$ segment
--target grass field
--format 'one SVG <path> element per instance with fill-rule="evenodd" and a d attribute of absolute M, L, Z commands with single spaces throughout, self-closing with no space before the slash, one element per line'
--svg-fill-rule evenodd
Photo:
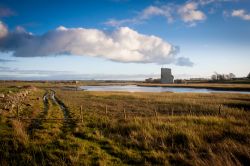
<path fill-rule="evenodd" d="M 69 84 L 34 83 L 28 87 L 30 83 L 1 83 L 0 92 L 4 97 L 0 99 L 0 165 L 250 165 L 250 94 L 215 94 L 147 93 L 104 92 L 73 91 L 62 89 Z"/>

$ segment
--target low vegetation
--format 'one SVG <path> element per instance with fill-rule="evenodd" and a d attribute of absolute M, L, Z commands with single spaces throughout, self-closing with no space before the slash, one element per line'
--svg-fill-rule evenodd
<path fill-rule="evenodd" d="M 104 92 L 71 91 L 54 84 L 46 83 L 46 85 L 35 83 L 29 88 L 25 84 L 10 83 L 2 84 L 0 90 L 6 96 L 0 100 L 0 165 L 250 165 L 250 94 L 215 94 L 148 93 Z M 12 96 L 20 96 L 11 108 L 6 108 L 5 105 Z M 25 91 L 29 91 L 27 95 L 19 95 Z"/>

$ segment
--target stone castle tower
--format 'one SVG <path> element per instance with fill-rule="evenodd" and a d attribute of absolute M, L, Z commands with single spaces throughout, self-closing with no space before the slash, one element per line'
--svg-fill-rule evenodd
<path fill-rule="evenodd" d="M 171 72 L 171 69 L 169 68 L 161 68 L 161 83 L 170 84 L 172 84 L 174 81 L 174 77 Z"/>

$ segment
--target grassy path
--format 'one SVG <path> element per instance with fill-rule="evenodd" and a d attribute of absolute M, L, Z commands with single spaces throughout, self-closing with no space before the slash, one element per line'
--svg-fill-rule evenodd
<path fill-rule="evenodd" d="M 76 126 L 76 121 L 72 119 L 72 117 L 69 110 L 61 100 L 55 96 L 56 92 L 52 90 L 51 97 L 54 102 L 59 106 L 62 111 L 64 115 L 64 123 L 61 130 L 62 130 L 64 136 L 67 132 L 68 133 L 73 132 Z"/>
<path fill-rule="evenodd" d="M 43 106 L 44 104 L 43 112 L 40 113 L 37 119 L 33 119 L 31 122 L 31 123 L 28 128 L 28 131 L 29 135 L 33 135 L 34 130 L 37 129 L 41 129 L 42 121 L 42 119 L 46 118 L 48 114 L 49 106 L 49 94 L 47 90 L 43 97 Z"/>
<path fill-rule="evenodd" d="M 49 90 L 44 93 L 43 99 L 43 111 L 37 117 L 37 119 L 33 119 L 28 129 L 30 135 L 30 145 L 32 150 L 34 154 L 33 159 L 36 163 L 44 163 L 41 165 L 53 165 L 57 162 L 63 163 L 69 165 L 71 162 L 65 155 L 66 146 L 72 142 L 67 138 L 69 133 L 64 131 L 67 129 L 69 131 L 73 130 L 72 125 L 68 125 L 69 111 L 63 104 L 60 100 L 55 97 L 55 91 Z M 44 120 L 47 119 L 65 119 L 63 120 Z"/>

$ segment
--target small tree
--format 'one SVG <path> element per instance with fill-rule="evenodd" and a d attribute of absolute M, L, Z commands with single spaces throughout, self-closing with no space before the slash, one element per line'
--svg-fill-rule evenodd
<path fill-rule="evenodd" d="M 211 77 L 212 80 L 217 80 L 217 75 L 215 74 L 214 73 Z"/>
<path fill-rule="evenodd" d="M 237 78 L 236 77 L 236 75 L 232 73 L 229 73 L 229 79 Z"/>
<path fill-rule="evenodd" d="M 211 76 L 212 81 L 213 80 L 232 80 L 230 79 L 236 78 L 235 74 L 231 73 L 227 74 L 220 74 L 216 72 Z"/>
<path fill-rule="evenodd" d="M 225 80 L 225 75 L 223 74 L 217 74 L 217 80 Z"/>
<path fill-rule="evenodd" d="M 248 79 L 250 79 L 250 71 L 249 74 L 247 76 Z"/>

